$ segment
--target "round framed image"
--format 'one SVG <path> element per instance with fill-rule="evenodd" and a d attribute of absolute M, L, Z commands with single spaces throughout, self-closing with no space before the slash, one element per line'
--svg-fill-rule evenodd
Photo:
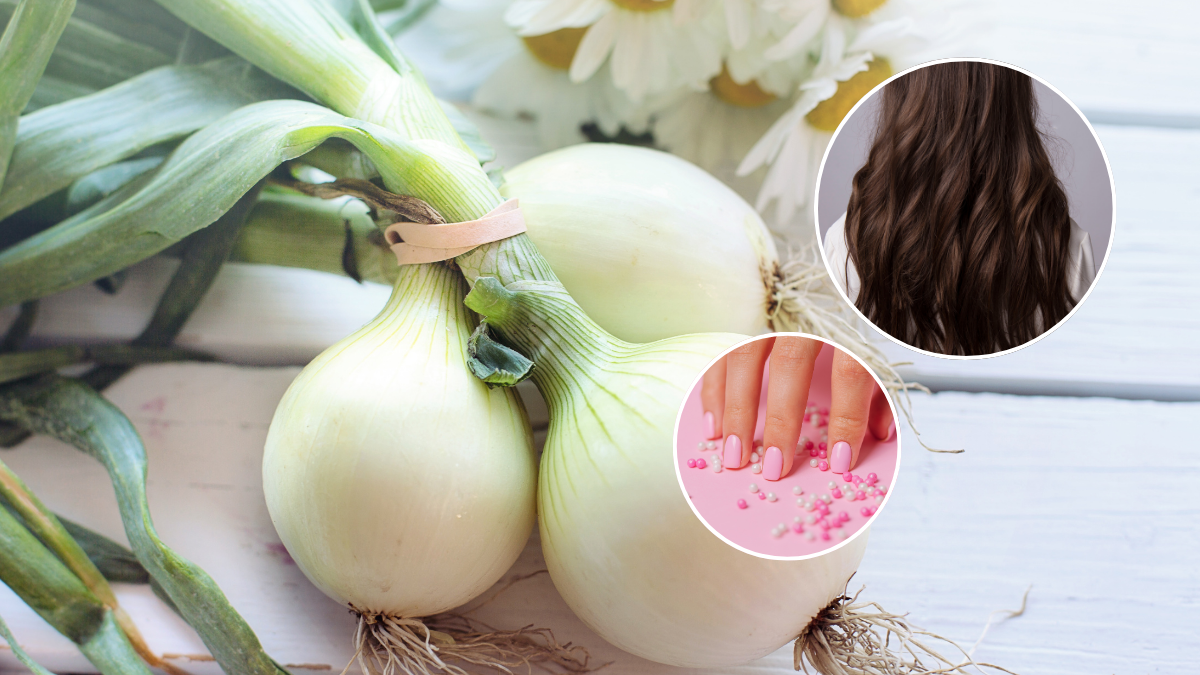
<path fill-rule="evenodd" d="M 956 359 L 978 359 L 1005 354 L 1037 342 L 1067 321 L 1088 297 L 1108 260 L 1115 222 L 1115 190 L 1110 165 L 1094 129 L 1079 109 L 1051 84 L 1018 67 L 988 59 L 945 59 L 914 66 L 887 79 L 861 99 L 839 124 L 821 162 L 815 201 L 817 232 L 826 266 L 840 293 L 863 319 L 896 343 L 928 355 Z"/>
<path fill-rule="evenodd" d="M 812 335 L 781 333 L 750 338 L 716 358 L 695 381 L 678 414 L 675 431 L 675 463 L 679 483 L 692 510 L 711 532 L 739 550 L 764 558 L 785 560 L 808 559 L 836 549 L 865 533 L 892 493 L 900 456 L 895 407 L 875 374 L 856 356 L 836 344 Z"/>

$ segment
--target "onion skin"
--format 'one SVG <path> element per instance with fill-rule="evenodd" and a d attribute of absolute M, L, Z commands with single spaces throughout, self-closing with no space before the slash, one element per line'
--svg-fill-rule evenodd
<path fill-rule="evenodd" d="M 461 302 L 465 284 L 449 267 L 440 264 L 403 267 L 389 303 L 376 319 L 321 354 L 302 371 L 283 396 L 269 430 L 263 462 L 264 490 L 269 511 L 283 544 L 309 579 L 330 597 L 357 610 L 411 618 L 429 615 L 461 605 L 488 588 L 507 571 L 526 543 L 535 519 L 536 468 L 528 420 L 516 394 L 505 388 L 489 389 L 466 369 L 464 352 L 471 318 Z"/>
<path fill-rule="evenodd" d="M 466 303 L 536 362 L 532 375 L 548 405 L 551 422 L 542 458 L 539 488 L 539 525 L 544 556 L 555 586 L 574 612 L 594 631 L 623 650 L 660 663 L 685 667 L 719 667 L 745 664 L 769 654 L 795 639 L 821 609 L 840 596 L 866 550 L 864 534 L 819 557 L 798 561 L 767 560 L 739 551 L 712 534 L 690 509 L 677 480 L 673 458 L 674 422 L 685 395 L 708 362 L 744 338 L 729 334 L 696 334 L 639 346 L 619 341 L 599 330 L 554 282 L 518 281 L 506 288 L 492 277 L 478 279 Z"/>
<path fill-rule="evenodd" d="M 644 342 L 697 332 L 763 333 L 768 327 L 768 314 L 779 258 L 769 232 L 754 208 L 721 181 L 679 157 L 663 152 L 619 144 L 586 143 L 547 153 L 506 171 L 502 195 L 520 200 L 530 237 L 568 291 L 591 318 L 611 334 L 630 342 Z"/>

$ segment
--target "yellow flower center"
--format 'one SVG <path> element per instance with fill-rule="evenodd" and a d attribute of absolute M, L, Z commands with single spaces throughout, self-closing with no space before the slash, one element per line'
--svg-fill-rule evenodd
<path fill-rule="evenodd" d="M 842 15 L 852 18 L 860 18 L 869 14 L 884 4 L 887 0 L 833 0 L 833 8 Z"/>
<path fill-rule="evenodd" d="M 610 0 L 614 5 L 631 11 L 650 12 L 670 8 L 673 4 L 675 0 Z"/>
<path fill-rule="evenodd" d="M 820 103 L 805 116 L 810 125 L 822 131 L 834 132 L 853 106 L 872 89 L 894 74 L 891 65 L 885 58 L 876 58 L 868 63 L 868 69 L 857 73 L 847 80 L 838 83 L 837 90 L 833 96 Z"/>
<path fill-rule="evenodd" d="M 723 101 L 736 106 L 747 108 L 757 108 L 768 104 L 777 99 L 776 95 L 765 91 L 761 88 L 756 80 L 751 80 L 744 84 L 737 83 L 730 74 L 727 67 L 723 66 L 721 73 L 710 81 L 710 87 L 713 94 Z"/>
<path fill-rule="evenodd" d="M 541 35 L 522 37 L 524 44 L 537 60 L 550 67 L 562 70 L 568 70 L 575 54 L 588 27 L 579 28 L 565 28 Z"/>

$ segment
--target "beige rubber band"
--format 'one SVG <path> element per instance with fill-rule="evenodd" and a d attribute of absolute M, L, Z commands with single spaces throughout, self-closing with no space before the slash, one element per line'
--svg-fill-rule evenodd
<path fill-rule="evenodd" d="M 385 229 L 385 236 L 400 265 L 437 262 L 453 258 L 479 246 L 526 232 L 526 224 L 517 199 L 509 199 L 478 220 L 455 223 L 431 224 L 408 222 L 396 222 Z"/>

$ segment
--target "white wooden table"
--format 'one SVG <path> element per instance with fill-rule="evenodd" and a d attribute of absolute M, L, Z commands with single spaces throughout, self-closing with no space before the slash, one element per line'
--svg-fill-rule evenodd
<path fill-rule="evenodd" d="M 1200 190 L 1200 9 L 1190 1 L 1010 0 L 997 13 L 988 53 L 1039 73 L 1073 99 L 1095 123 L 1115 172 L 1117 221 L 1111 259 L 1089 300 L 1069 323 L 1031 348 L 999 359 L 950 363 L 887 346 L 896 359 L 915 361 L 905 372 L 942 392 L 913 398 L 924 440 L 937 447 L 967 447 L 965 455 L 923 453 L 905 429 L 905 453 L 894 497 L 872 531 L 872 543 L 855 583 L 892 611 L 908 611 L 915 622 L 970 646 L 993 610 L 1014 609 L 1031 585 L 1026 614 L 994 625 L 975 655 L 1022 673 L 1193 673 L 1200 640 L 1200 449 L 1194 427 L 1200 416 Z M 350 616 L 314 589 L 281 555 L 263 505 L 257 470 L 266 422 L 295 368 L 173 365 L 142 368 L 109 391 L 138 426 L 150 446 L 150 500 L 163 538 L 211 572 L 275 656 L 301 673 L 313 668 L 338 672 L 349 658 Z M 379 308 L 388 290 L 311 272 L 230 265 L 185 330 L 183 342 L 245 363 L 276 366 L 301 363 L 366 320 Z M 122 541 L 111 489 L 95 462 L 50 440 L 36 439 L 3 457 L 52 507 Z M 85 287 L 45 302 L 35 335 L 46 342 L 136 334 L 170 273 L 172 262 L 144 262 L 121 295 L 109 298 Z M 672 671 L 620 653 L 578 624 L 544 575 L 516 585 L 480 616 L 509 627 L 538 622 L 587 647 L 615 673 Z M 218 672 L 211 662 L 186 660 L 205 653 L 196 636 L 143 588 L 121 587 L 118 592 L 157 650 L 182 656 L 178 662 L 195 673 Z M 88 666 L 65 641 L 2 588 L 0 610 L 19 637 L 53 668 L 88 673 Z M 537 152 L 527 125 L 483 121 L 484 131 L 509 166 Z M 782 672 L 791 666 L 786 650 L 736 672 Z M 540 568 L 536 540 L 509 574 Z M 0 648 L 0 672 L 16 666 Z"/>

